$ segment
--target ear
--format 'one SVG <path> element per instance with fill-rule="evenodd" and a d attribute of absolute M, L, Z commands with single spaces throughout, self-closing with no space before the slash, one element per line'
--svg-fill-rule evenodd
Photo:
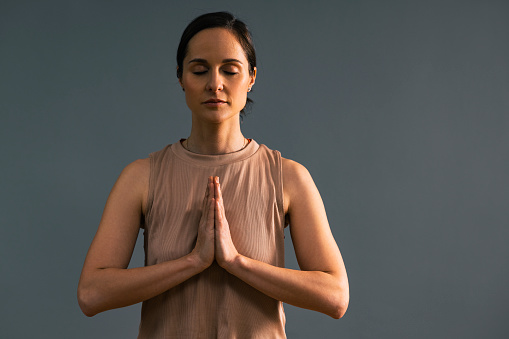
<path fill-rule="evenodd" d="M 184 86 L 182 81 L 182 77 L 180 76 L 179 75 L 179 68 L 178 65 L 176 68 L 176 72 L 179 83 L 182 88 L 183 91 L 185 91 Z"/>
<path fill-rule="evenodd" d="M 257 72 L 257 68 L 255 66 L 252 71 L 252 74 L 250 75 L 250 79 L 248 87 L 251 88 L 255 83 L 256 76 Z"/>

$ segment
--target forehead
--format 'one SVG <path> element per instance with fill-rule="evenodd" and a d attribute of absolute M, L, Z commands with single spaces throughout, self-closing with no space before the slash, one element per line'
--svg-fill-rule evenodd
<path fill-rule="evenodd" d="M 201 58 L 210 61 L 228 59 L 232 58 L 247 62 L 245 54 L 242 47 L 233 33 L 223 28 L 210 28 L 199 32 L 189 41 L 187 54 L 185 59 Z"/>

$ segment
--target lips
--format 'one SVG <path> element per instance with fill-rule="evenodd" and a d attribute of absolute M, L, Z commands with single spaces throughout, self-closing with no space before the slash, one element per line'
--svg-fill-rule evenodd
<path fill-rule="evenodd" d="M 202 104 L 206 107 L 210 108 L 211 109 L 219 109 L 223 107 L 227 107 L 224 105 L 228 105 L 228 102 L 224 100 L 216 98 L 212 98 L 205 101 Z"/>
<path fill-rule="evenodd" d="M 216 99 L 212 98 L 214 99 L 210 99 L 204 102 L 206 104 L 211 104 L 226 103 L 226 101 L 220 99 Z"/>

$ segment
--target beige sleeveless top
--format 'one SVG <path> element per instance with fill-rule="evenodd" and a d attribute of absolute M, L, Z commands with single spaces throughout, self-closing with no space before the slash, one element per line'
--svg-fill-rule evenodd
<path fill-rule="evenodd" d="M 195 245 L 203 198 L 209 176 L 219 176 L 221 184 L 226 216 L 231 230 L 232 240 L 240 254 L 275 266 L 284 267 L 284 230 L 285 222 L 283 206 L 282 168 L 280 153 L 252 141 L 240 151 L 223 155 L 203 155 L 189 152 L 178 142 L 150 155 L 150 171 L 148 208 L 145 220 L 144 242 L 146 266 L 180 258 L 190 253 Z M 209 268 L 164 293 L 143 302 L 141 320 L 138 338 L 181 338 L 185 339 L 200 338 L 285 338 L 285 318 L 282 303 L 262 293 L 226 271 L 215 262 Z"/>

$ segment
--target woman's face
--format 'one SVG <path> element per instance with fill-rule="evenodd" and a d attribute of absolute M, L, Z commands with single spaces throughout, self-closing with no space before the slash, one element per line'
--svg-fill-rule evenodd
<path fill-rule="evenodd" d="M 243 49 L 234 35 L 226 29 L 220 28 L 212 28 L 200 31 L 189 41 L 187 54 L 183 61 L 182 77 L 180 82 L 185 91 L 186 102 L 194 117 L 219 123 L 232 118 L 238 119 L 238 113 L 245 107 L 248 89 L 254 84 L 256 76 L 256 67 L 250 75 L 249 71 L 249 64 Z"/>

